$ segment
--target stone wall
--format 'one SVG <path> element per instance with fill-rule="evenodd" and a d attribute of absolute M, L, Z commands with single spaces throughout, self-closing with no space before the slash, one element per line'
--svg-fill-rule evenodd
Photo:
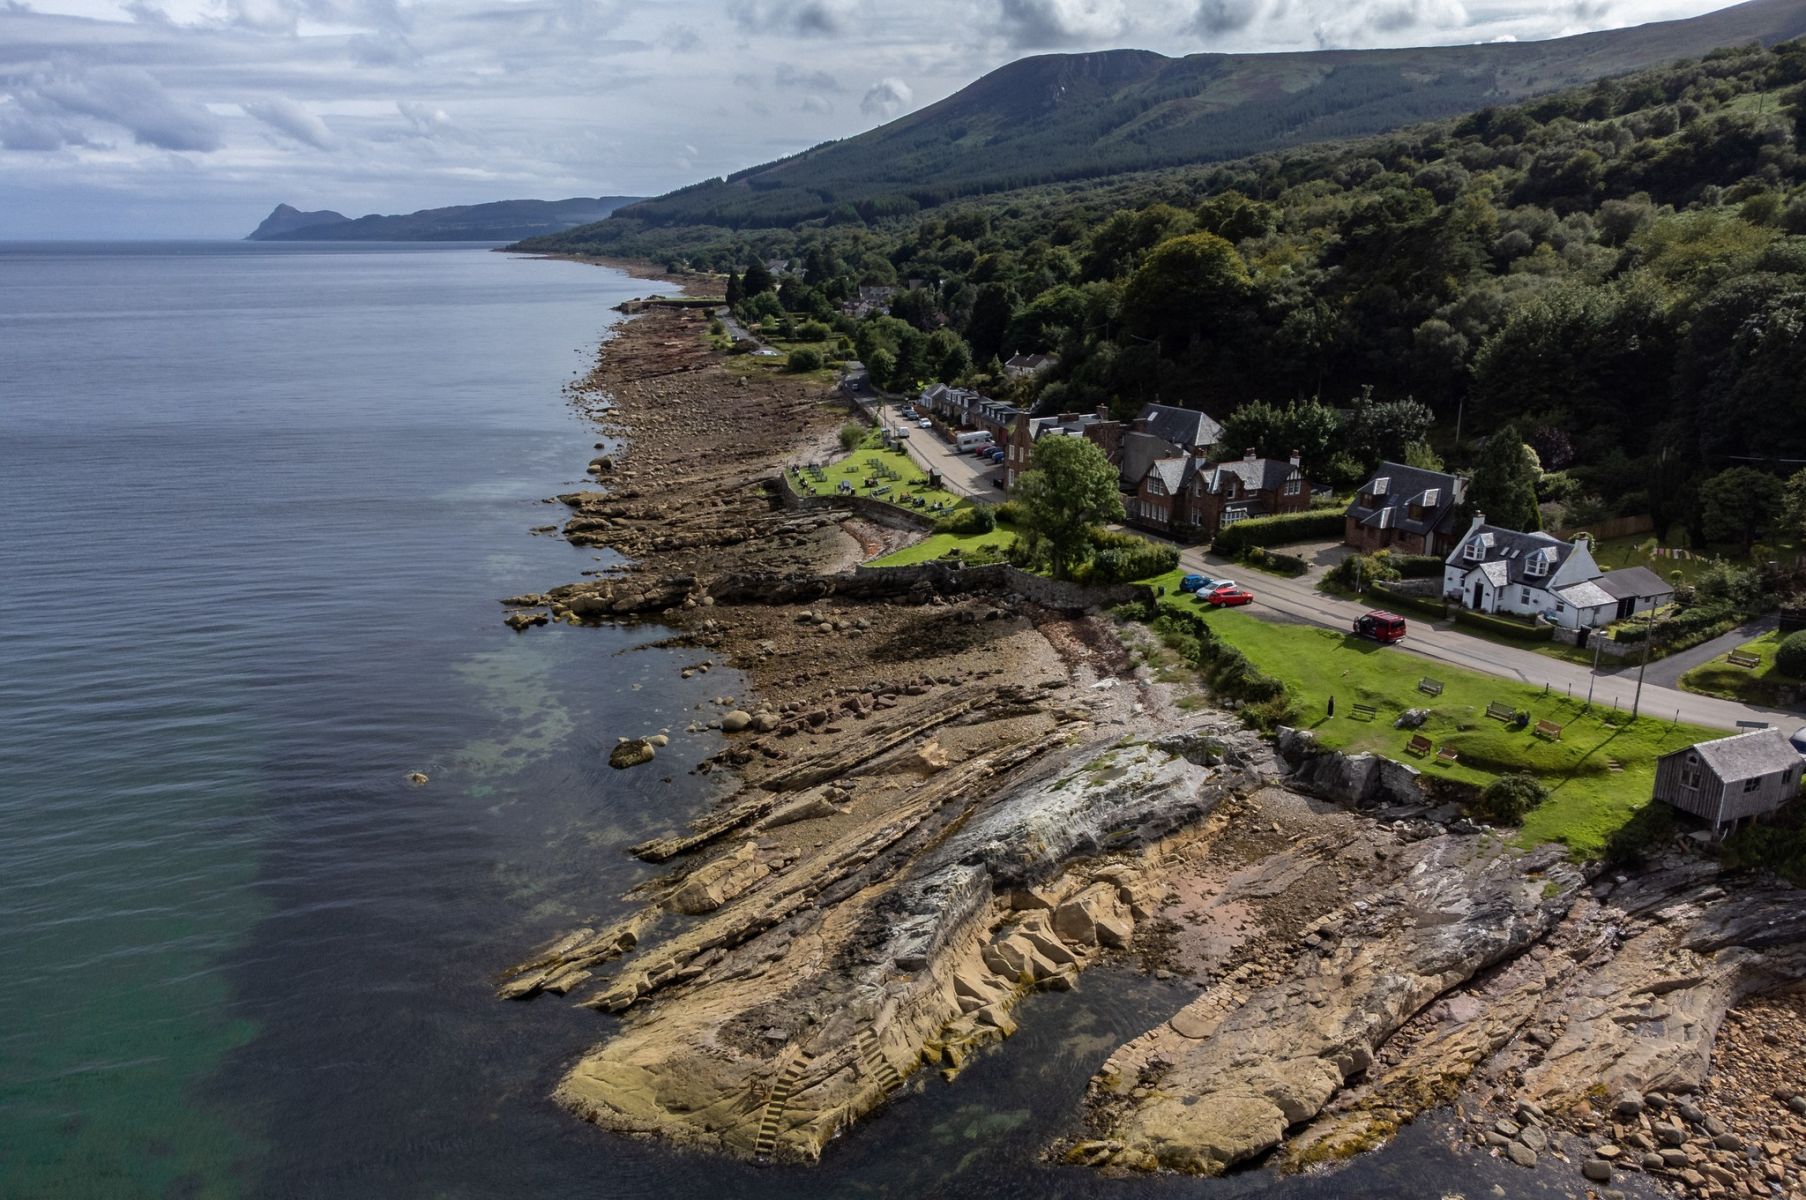
<path fill-rule="evenodd" d="M 787 471 L 778 477 L 774 486 L 781 505 L 787 509 L 799 511 L 836 511 L 850 512 L 887 527 L 919 532 L 932 532 L 936 521 L 927 515 L 868 497 L 835 495 L 819 496 L 797 491 Z"/>

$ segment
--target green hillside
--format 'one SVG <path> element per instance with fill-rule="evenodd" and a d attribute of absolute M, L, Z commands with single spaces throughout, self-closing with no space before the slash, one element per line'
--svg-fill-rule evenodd
<path fill-rule="evenodd" d="M 1310 142 L 1367 135 L 1543 93 L 1729 45 L 1777 42 L 1806 33 L 1806 5 L 1797 0 L 1752 0 L 1706 16 L 1540 42 L 1407 49 L 1191 56 L 1177 59 L 1137 50 L 1039 56 L 1011 63 L 934 105 L 872 131 L 624 208 L 611 228 L 583 231 L 570 240 L 620 240 L 645 227 L 713 226 L 739 229 L 789 227 L 805 221 L 869 222 L 929 208 L 957 197 L 1187 163 L 1221 161 Z"/>

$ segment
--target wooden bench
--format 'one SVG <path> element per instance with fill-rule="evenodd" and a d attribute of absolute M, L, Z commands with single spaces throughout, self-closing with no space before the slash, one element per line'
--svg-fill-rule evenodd
<path fill-rule="evenodd" d="M 1754 668 L 1760 666 L 1761 660 L 1759 656 L 1741 651 L 1732 651 L 1727 655 L 1727 659 L 1732 665 L 1744 668 Z"/>
<path fill-rule="evenodd" d="M 1421 734 L 1417 734 L 1410 739 L 1406 748 L 1407 752 L 1420 756 L 1428 754 L 1432 748 L 1432 740 Z"/>
<path fill-rule="evenodd" d="M 1438 696 L 1444 691 L 1444 683 L 1426 677 L 1419 680 L 1417 687 L 1419 691 L 1432 696 Z"/>
<path fill-rule="evenodd" d="M 1560 740 L 1564 726 L 1547 720 L 1539 720 L 1534 727 L 1534 735 L 1552 740 Z"/>
<path fill-rule="evenodd" d="M 1437 754 L 1438 762 L 1455 763 L 1458 759 L 1458 752 L 1453 748 L 1445 744 L 1439 750 Z"/>
<path fill-rule="evenodd" d="M 1489 702 L 1486 712 L 1487 717 L 1505 722 L 1509 722 L 1515 719 L 1517 713 L 1511 706 L 1497 702 Z"/>
<path fill-rule="evenodd" d="M 1374 706 L 1360 703 L 1351 705 L 1351 715 L 1356 719 L 1373 720 L 1377 714 Z"/>

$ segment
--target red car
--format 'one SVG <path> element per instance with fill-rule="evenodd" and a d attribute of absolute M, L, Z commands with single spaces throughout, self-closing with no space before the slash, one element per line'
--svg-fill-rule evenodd
<path fill-rule="evenodd" d="M 1217 583 L 1204 594 L 1203 598 L 1213 607 L 1237 606 L 1251 603 L 1254 599 L 1253 593 L 1232 581 L 1222 581 Z"/>

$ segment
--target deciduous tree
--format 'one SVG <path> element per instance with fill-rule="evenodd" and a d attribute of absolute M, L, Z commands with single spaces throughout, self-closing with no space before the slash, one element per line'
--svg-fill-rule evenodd
<path fill-rule="evenodd" d="M 1052 574 L 1057 578 L 1068 578 L 1098 524 L 1122 519 L 1124 512 L 1115 469 L 1098 445 L 1082 437 L 1048 436 L 1036 442 L 1030 458 L 1030 468 L 1018 481 L 1011 497 L 1020 507 L 1024 526 L 1046 547 Z"/>

